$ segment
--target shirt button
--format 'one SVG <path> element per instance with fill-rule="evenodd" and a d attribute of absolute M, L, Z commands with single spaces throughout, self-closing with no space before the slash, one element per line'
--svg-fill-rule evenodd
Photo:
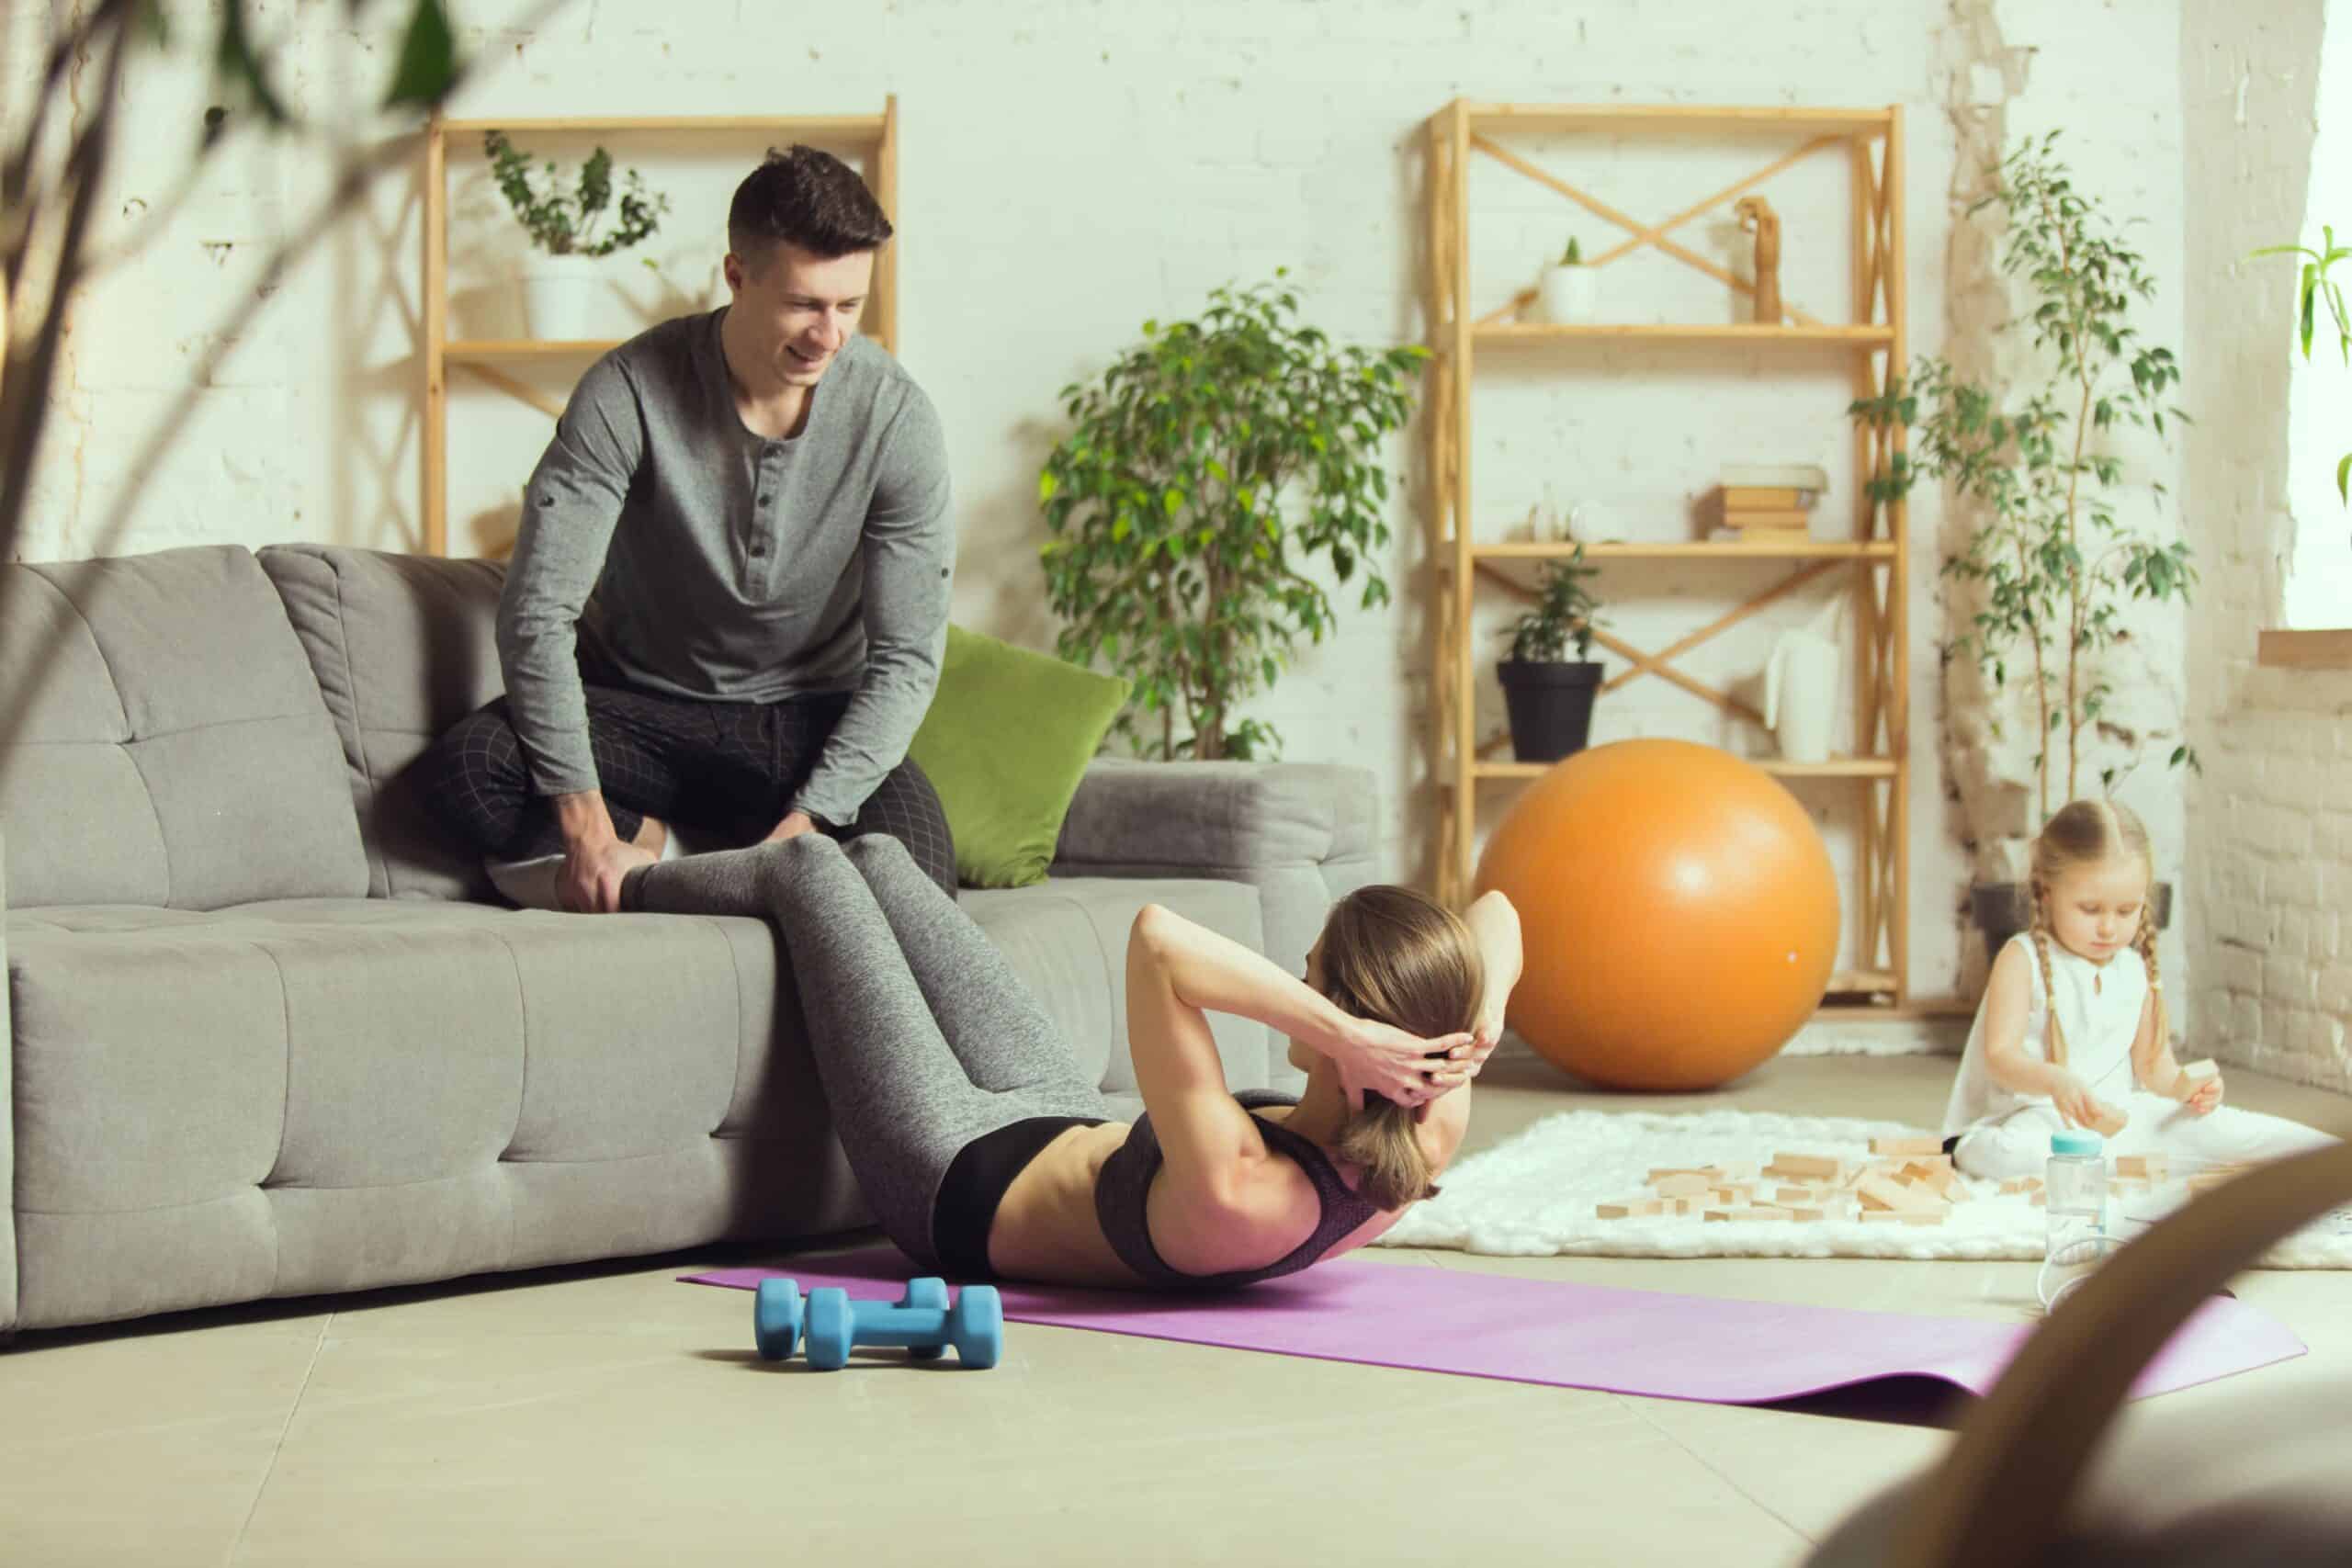
<path fill-rule="evenodd" d="M 750 554 L 753 557 L 761 557 L 766 555 L 768 546 L 765 540 L 753 540 L 750 547 Z"/>
<path fill-rule="evenodd" d="M 763 493 L 755 497 L 756 504 L 763 506 L 769 504 L 771 499 L 768 494 Z"/>

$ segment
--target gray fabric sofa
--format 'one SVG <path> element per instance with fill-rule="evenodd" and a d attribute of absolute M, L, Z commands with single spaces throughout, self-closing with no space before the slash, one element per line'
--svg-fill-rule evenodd
<path fill-rule="evenodd" d="M 334 1292 L 741 1240 L 786 1241 L 854 1228 L 866 1217 L 825 1116 L 772 928 L 739 918 L 567 917 L 498 905 L 476 864 L 432 829 L 401 774 L 434 735 L 499 689 L 491 624 L 501 576 L 491 565 L 301 546 L 189 548 L 115 560 L 0 568 L 0 701 L 31 707 L 0 761 L 6 991 L 0 994 L 0 1335 L 277 1296 Z M 1132 1096 L 1122 996 L 1125 930 L 1142 903 L 1157 899 L 1298 965 L 1331 898 L 1373 876 L 1372 782 L 1352 767 L 1095 763 L 1071 808 L 1048 884 L 963 896 L 1114 1096 Z M 1238 1088 L 1293 1079 L 1262 1028 L 1221 1020 L 1217 1043 Z"/>

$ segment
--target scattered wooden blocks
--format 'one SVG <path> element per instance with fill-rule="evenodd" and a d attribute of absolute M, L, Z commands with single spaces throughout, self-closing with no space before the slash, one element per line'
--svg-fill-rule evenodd
<path fill-rule="evenodd" d="M 1942 1139 L 1935 1137 L 1882 1137 L 1870 1140 L 1870 1153 L 1878 1156 L 1930 1156 L 1943 1154 Z"/>
<path fill-rule="evenodd" d="M 1842 1173 L 1842 1162 L 1835 1157 L 1781 1153 L 1776 1155 L 1772 1163 L 1764 1168 L 1763 1175 L 1794 1180 L 1837 1180 Z"/>

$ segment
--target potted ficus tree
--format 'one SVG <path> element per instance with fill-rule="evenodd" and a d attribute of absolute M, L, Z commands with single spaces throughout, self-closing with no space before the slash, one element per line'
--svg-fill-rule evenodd
<path fill-rule="evenodd" d="M 1050 605 L 1063 622 L 1058 652 L 1080 664 L 1102 660 L 1134 681 L 1132 699 L 1113 728 L 1143 755 L 1159 759 L 1266 759 L 1275 754 L 1280 739 L 1271 725 L 1238 713 L 1248 697 L 1272 685 L 1303 638 L 1317 643 L 1335 622 L 1331 599 L 1312 571 L 1321 562 L 1342 585 L 1361 579 L 1360 605 L 1370 610 L 1391 598 L 1375 559 L 1391 536 L 1381 514 L 1390 490 L 1379 446 L 1409 417 L 1412 381 L 1426 349 L 1341 347 L 1300 320 L 1284 268 L 1269 284 L 1216 289 L 1199 320 L 1143 324 L 1143 338 L 1088 385 L 1065 387 L 1061 396 L 1074 427 L 1044 464 L 1038 491 L 1050 537 L 1040 549 Z"/>
<path fill-rule="evenodd" d="M 1567 559 L 1546 561 L 1536 604 L 1502 634 L 1511 637 L 1510 656 L 1498 663 L 1515 757 L 1520 761 L 1554 762 L 1585 748 L 1602 666 L 1589 658 L 1600 606 L 1585 584 L 1599 570 L 1584 564 L 1581 543 Z"/>
<path fill-rule="evenodd" d="M 1899 422 L 1912 432 L 1911 453 L 1871 481 L 1875 498 L 1902 497 L 1920 477 L 1941 480 L 1969 513 L 1970 530 L 1941 570 L 1976 591 L 1969 626 L 1946 646 L 1953 670 L 1979 673 L 1993 737 L 2030 724 L 2033 750 L 2024 785 L 2036 814 L 2030 823 L 1978 823 L 1980 841 L 2006 839 L 2012 855 L 2057 807 L 2078 796 L 2090 769 L 2109 792 L 2153 745 L 2149 730 L 2117 710 L 2119 650 L 2130 639 L 2124 611 L 2134 601 L 2188 603 L 2197 578 L 2186 544 L 2145 536 L 2120 515 L 2138 499 L 2162 500 L 2162 483 L 2131 479 L 2118 445 L 2129 428 L 2164 444 L 2168 422 L 2187 419 L 2169 400 L 2180 373 L 2169 350 L 2145 342 L 2132 322 L 2132 301 L 2153 297 L 2153 281 L 2096 197 L 2081 191 L 2054 151 L 2055 132 L 2025 142 L 1993 172 L 1995 189 L 1968 210 L 1999 205 L 2007 219 L 1998 265 L 2026 293 L 2007 328 L 2030 339 L 2013 388 L 1969 378 L 1941 358 L 1920 358 L 1880 397 L 1849 405 L 1858 423 L 1875 427 Z M 2011 861 L 2008 876 L 1981 877 L 1971 895 L 1990 953 L 2030 920 L 2030 897 Z M 2150 899 L 2160 926 L 2168 916 L 2171 886 L 2159 883 Z M 2198 767 L 2192 749 L 2173 746 L 2167 765 Z"/>
<path fill-rule="evenodd" d="M 1571 235 L 1559 262 L 1545 270 L 1539 283 L 1540 310 L 1544 321 L 1561 324 L 1589 321 L 1594 317 L 1597 297 L 1597 279 L 1594 269 L 1582 262 L 1578 242 Z"/>
<path fill-rule="evenodd" d="M 582 166 L 577 181 L 567 186 L 554 161 L 544 161 L 535 177 L 532 156 L 514 146 L 503 130 L 486 131 L 483 145 L 498 186 L 533 243 L 533 257 L 521 273 L 527 331 L 536 338 L 565 341 L 587 337 L 599 289 L 606 282 L 596 262 L 651 237 L 668 206 L 667 197 L 649 191 L 637 170 L 627 171 L 617 194 L 613 184 L 613 161 L 607 150 L 598 145 Z"/>

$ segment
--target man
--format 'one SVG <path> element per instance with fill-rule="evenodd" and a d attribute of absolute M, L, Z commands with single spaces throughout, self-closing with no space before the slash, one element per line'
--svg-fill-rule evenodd
<path fill-rule="evenodd" d="M 886 832 L 904 840 L 925 872 L 953 895 L 953 844 L 935 793 L 905 752 L 935 690 L 944 649 L 954 548 L 944 437 L 931 401 L 887 353 L 854 333 L 879 249 L 893 228 L 856 173 L 828 153 L 797 145 L 769 156 L 736 190 L 729 217 L 728 307 L 662 324 L 605 355 L 580 382 L 531 480 L 497 620 L 506 695 L 455 726 L 423 761 L 420 783 L 439 811 L 483 852 L 511 893 L 515 862 L 561 859 L 553 898 L 568 910 L 612 912 L 627 872 L 658 859 L 674 822 L 734 840 Z"/>

